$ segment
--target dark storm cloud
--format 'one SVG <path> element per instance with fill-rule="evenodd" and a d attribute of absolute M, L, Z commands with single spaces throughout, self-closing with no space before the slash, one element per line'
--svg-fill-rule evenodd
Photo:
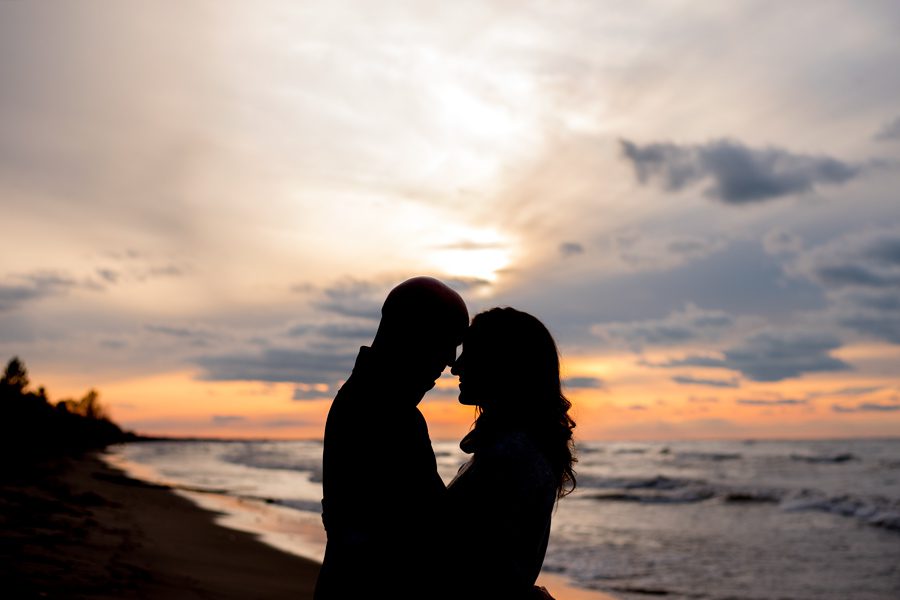
<path fill-rule="evenodd" d="M 893 120 L 885 124 L 881 129 L 874 137 L 875 140 L 882 141 L 889 141 L 900 140 L 900 117 L 898 117 Z"/>
<path fill-rule="evenodd" d="M 779 381 L 799 376 L 805 373 L 841 371 L 851 369 L 850 365 L 830 354 L 834 350 L 841 346 L 841 341 L 836 337 L 827 333 L 767 331 L 752 336 L 742 343 L 725 350 L 722 358 L 702 356 L 689 356 L 685 358 L 673 360 L 658 366 L 675 367 L 698 367 L 721 368 L 737 371 L 753 381 Z"/>
<path fill-rule="evenodd" d="M 667 191 L 676 192 L 700 182 L 708 183 L 704 194 L 726 204 L 736 205 L 763 202 L 790 195 L 808 192 L 819 186 L 843 184 L 861 174 L 861 167 L 829 157 L 797 154 L 775 147 L 761 149 L 751 148 L 733 140 L 724 139 L 698 145 L 679 145 L 671 143 L 654 143 L 642 145 L 624 139 L 620 141 L 624 157 L 632 163 L 638 181 L 645 185 L 655 181 Z"/>
<path fill-rule="evenodd" d="M 602 379 L 595 377 L 568 377 L 563 380 L 564 387 L 571 389 L 602 389 L 605 387 L 605 383 Z"/>
<path fill-rule="evenodd" d="M 698 378 L 691 376 L 675 376 L 671 379 L 677 383 L 684 385 L 698 385 L 722 388 L 735 388 L 739 387 L 739 381 L 736 379 L 725 380 L 704 378 Z"/>
<path fill-rule="evenodd" d="M 63 275 L 52 273 L 35 273 L 13 278 L 14 283 L 0 284 L 0 311 L 11 311 L 29 302 L 62 293 L 79 285 L 75 280 Z"/>
<path fill-rule="evenodd" d="M 583 245 L 579 243 L 575 242 L 564 242 L 559 245 L 559 250 L 560 254 L 564 257 L 569 257 L 581 254 L 583 254 L 585 250 Z"/>
<path fill-rule="evenodd" d="M 639 349 L 645 346 L 658 346 L 675 345 L 698 340 L 714 340 L 722 333 L 735 324 L 735 318 L 723 311 L 707 310 L 688 304 L 684 309 L 674 312 L 662 319 L 604 324 L 594 325 L 592 332 L 604 339 L 623 341 L 633 348 Z"/>
<path fill-rule="evenodd" d="M 355 362 L 356 352 L 313 352 L 306 350 L 282 349 L 270 348 L 254 354 L 236 354 L 199 357 L 193 361 L 205 370 L 202 379 L 220 381 L 252 381 L 285 382 L 311 384 L 333 384 L 347 377 Z"/>

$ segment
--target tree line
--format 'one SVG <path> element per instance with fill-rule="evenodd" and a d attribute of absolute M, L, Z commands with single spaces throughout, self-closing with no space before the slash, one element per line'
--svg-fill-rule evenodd
<path fill-rule="evenodd" d="M 25 365 L 18 357 L 13 357 L 8 363 L 0 380 L 0 445 L 3 449 L 2 459 L 14 458 L 20 453 L 24 455 L 70 453 L 102 448 L 110 444 L 136 439 L 136 434 L 124 431 L 110 419 L 100 400 L 98 391 L 92 388 L 80 399 L 64 399 L 54 403 L 49 398 L 43 385 L 35 391 L 29 389 L 30 383 Z"/>

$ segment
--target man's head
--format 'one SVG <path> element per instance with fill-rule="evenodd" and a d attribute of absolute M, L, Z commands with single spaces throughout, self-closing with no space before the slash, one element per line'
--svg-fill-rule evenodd
<path fill-rule="evenodd" d="M 468 311 L 460 295 L 442 282 L 430 277 L 415 277 L 396 286 L 389 294 L 382 308 L 382 317 L 372 347 L 400 366 L 416 381 L 431 384 L 439 377 L 444 368 L 455 361 L 457 347 L 461 342 L 468 324 Z"/>

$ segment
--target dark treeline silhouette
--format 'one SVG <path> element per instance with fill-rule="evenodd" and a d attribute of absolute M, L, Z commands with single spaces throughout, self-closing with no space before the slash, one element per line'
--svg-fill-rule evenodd
<path fill-rule="evenodd" d="M 137 439 L 134 434 L 123 430 L 109 419 L 99 401 L 99 393 L 92 388 L 81 400 L 65 399 L 52 404 L 43 386 L 30 392 L 27 370 L 24 364 L 17 356 L 8 362 L 0 382 L 0 447 L 3 451 L 0 462 L 29 457 L 71 453 L 103 448 L 109 444 Z"/>

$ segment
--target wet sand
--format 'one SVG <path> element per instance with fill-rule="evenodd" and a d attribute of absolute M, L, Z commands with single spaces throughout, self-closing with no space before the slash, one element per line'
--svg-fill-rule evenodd
<path fill-rule="evenodd" d="M 27 467 L 3 468 L 0 484 L 0 578 L 4 583 L 3 597 L 11 598 L 186 599 L 311 599 L 319 564 L 272 548 L 250 534 L 219 527 L 214 521 L 217 515 L 162 487 L 131 479 L 91 455 L 76 459 L 56 459 Z"/>

